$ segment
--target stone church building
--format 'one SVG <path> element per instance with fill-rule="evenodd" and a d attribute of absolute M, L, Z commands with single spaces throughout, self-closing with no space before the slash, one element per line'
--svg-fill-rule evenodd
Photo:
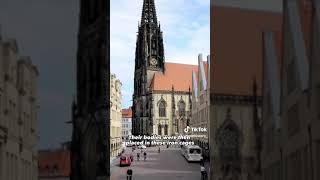
<path fill-rule="evenodd" d="M 184 129 L 190 120 L 192 76 L 192 72 L 197 71 L 197 66 L 195 65 L 172 63 L 165 62 L 163 39 L 163 34 L 160 25 L 157 20 L 156 10 L 154 0 L 144 0 L 141 20 L 138 32 L 136 46 L 135 63 L 134 84 L 133 107 L 133 135 L 146 134 L 169 135 L 182 134 Z"/>

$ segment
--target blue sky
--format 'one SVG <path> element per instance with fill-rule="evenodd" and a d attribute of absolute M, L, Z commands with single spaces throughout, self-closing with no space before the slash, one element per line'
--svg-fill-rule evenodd
<path fill-rule="evenodd" d="M 155 0 L 158 19 L 160 21 L 162 32 L 163 30 L 165 55 L 166 62 L 173 62 L 191 64 L 197 64 L 197 57 L 200 52 L 205 56 L 209 54 L 210 46 L 210 0 Z M 111 50 L 111 72 L 116 74 L 117 78 L 122 82 L 123 106 L 125 108 L 132 105 L 133 83 L 136 35 L 138 28 L 138 23 L 141 19 L 141 15 L 143 0 L 111 0 Z"/>

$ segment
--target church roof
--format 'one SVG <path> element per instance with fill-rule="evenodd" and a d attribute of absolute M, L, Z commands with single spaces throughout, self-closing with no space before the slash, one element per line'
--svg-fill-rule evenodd
<path fill-rule="evenodd" d="M 188 92 L 190 87 L 190 90 L 192 90 L 192 72 L 195 72 L 197 80 L 199 79 L 198 66 L 199 65 L 184 64 L 178 63 L 166 62 L 165 65 L 165 73 L 160 72 L 156 72 L 150 85 L 152 90 L 165 91 L 171 91 L 173 85 L 175 91 Z M 206 79 L 208 80 L 208 63 L 205 61 L 201 61 L 203 64 Z"/>
<path fill-rule="evenodd" d="M 192 72 L 197 72 L 198 70 L 198 65 L 183 64 L 167 62 L 165 64 L 165 73 L 160 72 L 156 72 L 153 78 L 151 85 L 151 89 L 154 90 L 171 91 L 173 85 L 175 91 L 181 91 L 188 92 L 192 87 Z"/>
<path fill-rule="evenodd" d="M 70 173 L 70 151 L 61 149 L 61 150 L 44 151 L 40 151 L 38 159 L 39 163 L 39 176 L 42 177 L 49 177 L 56 176 L 69 177 Z"/>

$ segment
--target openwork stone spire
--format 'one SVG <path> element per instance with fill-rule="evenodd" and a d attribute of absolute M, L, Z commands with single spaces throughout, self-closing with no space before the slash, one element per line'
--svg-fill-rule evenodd
<path fill-rule="evenodd" d="M 141 20 L 141 24 L 148 23 L 155 23 L 157 26 L 157 18 L 155 5 L 154 0 L 144 0 L 142 14 Z"/>
<path fill-rule="evenodd" d="M 164 72 L 164 52 L 163 35 L 161 29 L 159 24 L 158 26 L 154 0 L 144 0 L 143 4 L 141 22 L 139 25 L 136 45 L 135 64 L 135 69 L 140 69 L 142 68 L 155 71 L 160 71 Z"/>

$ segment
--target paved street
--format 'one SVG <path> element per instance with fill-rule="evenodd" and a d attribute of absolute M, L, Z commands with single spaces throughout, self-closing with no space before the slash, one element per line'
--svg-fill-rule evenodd
<path fill-rule="evenodd" d="M 148 147 L 146 151 L 147 151 L 147 160 L 143 162 L 143 156 L 140 156 L 140 161 L 137 161 L 136 156 L 136 152 L 141 150 L 137 150 L 133 153 L 134 157 L 134 162 L 128 167 L 119 167 L 119 159 L 116 159 L 115 164 L 111 169 L 111 180 L 126 180 L 126 171 L 130 168 L 133 170 L 133 180 L 200 180 L 200 167 L 199 163 L 188 163 L 180 153 L 180 148 L 170 148 L 162 147 L 159 155 L 156 147 Z M 131 152 L 131 149 L 129 149 L 125 152 L 127 153 Z"/>

